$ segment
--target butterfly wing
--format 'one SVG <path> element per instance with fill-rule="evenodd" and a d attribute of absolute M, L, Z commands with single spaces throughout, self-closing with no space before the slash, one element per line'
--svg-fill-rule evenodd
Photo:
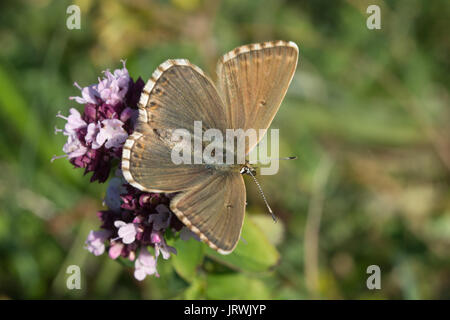
<path fill-rule="evenodd" d="M 283 41 L 273 41 L 256 44 L 252 44 L 239 47 L 225 54 L 219 61 L 217 67 L 218 80 L 217 87 L 225 105 L 225 112 L 229 128 L 256 129 L 258 134 L 257 143 L 263 138 L 259 134 L 259 129 L 266 130 L 270 125 L 282 102 L 296 69 L 298 58 L 298 48 L 295 43 Z M 255 146 L 250 144 L 246 148 L 246 154 Z"/>
<path fill-rule="evenodd" d="M 244 182 L 241 174 L 237 172 L 221 172 L 212 176 L 188 191 L 178 194 L 171 202 L 171 209 L 184 224 L 193 232 L 198 235 L 201 240 L 206 243 L 212 248 L 223 254 L 228 254 L 232 252 L 239 241 L 244 218 L 246 198 L 246 192 Z"/>
<path fill-rule="evenodd" d="M 172 144 L 170 137 L 174 129 L 183 128 L 193 134 L 193 122 L 202 120 L 203 130 L 214 128 L 224 131 L 227 127 L 223 103 L 211 80 L 205 76 L 201 70 L 186 60 L 169 60 L 159 66 L 144 88 L 139 105 L 139 117 L 134 132 L 127 140 L 123 148 L 122 161 L 122 172 L 127 181 L 136 188 L 149 192 L 179 192 L 171 202 L 171 209 L 184 224 L 212 248 L 222 253 L 230 253 L 238 242 L 243 223 L 246 193 L 243 179 L 237 170 L 232 170 L 231 166 L 216 170 L 203 164 L 174 164 L 171 158 Z"/>
<path fill-rule="evenodd" d="M 125 178 L 131 185 L 140 190 L 148 192 L 175 192 L 187 189 L 204 180 L 210 173 L 208 169 L 203 165 L 196 165 L 182 164 L 176 165 L 172 162 L 171 155 L 172 149 L 170 144 L 166 139 L 161 137 L 160 132 L 154 131 L 150 128 L 145 130 L 143 125 L 139 131 L 135 131 L 127 140 L 123 148 L 122 159 L 122 171 Z"/>
<path fill-rule="evenodd" d="M 122 161 L 122 169 L 124 176 L 129 183 L 138 189 L 149 192 L 174 192 L 191 188 L 211 174 L 211 170 L 203 164 L 174 164 L 171 158 L 171 154 L 174 144 L 171 140 L 173 130 L 181 128 L 188 130 L 192 137 L 194 136 L 194 121 L 202 121 L 203 131 L 210 128 L 222 129 L 226 128 L 223 103 L 212 81 L 197 67 L 185 60 L 169 60 L 160 65 L 148 81 L 142 92 L 139 104 L 139 115 L 134 132 L 127 140 L 123 148 Z"/>
<path fill-rule="evenodd" d="M 160 65 L 146 84 L 143 90 L 139 104 L 140 115 L 138 126 L 146 124 L 155 129 L 169 129 L 184 128 L 193 133 L 194 121 L 202 121 L 204 129 L 208 129 L 213 128 L 223 130 L 226 126 L 226 119 L 223 112 L 223 103 L 212 81 L 203 72 L 200 68 L 192 64 L 188 60 L 182 59 L 176 59 L 174 60 L 168 60 Z"/>

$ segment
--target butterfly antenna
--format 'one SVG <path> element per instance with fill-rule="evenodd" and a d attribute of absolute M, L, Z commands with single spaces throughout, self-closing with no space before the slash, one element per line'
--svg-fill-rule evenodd
<path fill-rule="evenodd" d="M 258 188 L 261 195 L 269 211 L 275 223 L 277 222 L 277 218 L 269 205 L 267 200 L 259 183 L 254 175 L 251 171 L 252 170 L 247 170 L 247 172 L 253 179 Z"/>
<path fill-rule="evenodd" d="M 293 160 L 297 159 L 297 156 L 292 156 L 288 157 L 274 158 L 269 158 L 270 161 L 288 160 Z M 248 162 L 251 164 L 255 164 L 259 162 L 260 161 L 255 161 L 257 162 Z"/>

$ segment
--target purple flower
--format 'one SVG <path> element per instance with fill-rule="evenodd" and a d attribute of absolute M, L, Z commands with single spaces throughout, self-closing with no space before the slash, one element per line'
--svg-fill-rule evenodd
<path fill-rule="evenodd" d="M 149 223 L 153 223 L 153 230 L 160 231 L 158 230 L 166 229 L 170 224 L 170 219 L 172 215 L 168 208 L 163 204 L 159 204 L 155 209 L 157 212 L 157 214 L 153 214 L 149 216 L 148 221 Z"/>
<path fill-rule="evenodd" d="M 74 86 L 76 86 L 81 91 L 82 95 L 81 97 L 69 97 L 70 100 L 75 100 L 77 103 L 82 104 L 92 103 L 93 104 L 97 103 L 97 99 L 99 95 L 97 91 L 97 86 L 95 85 L 88 86 L 83 88 L 80 86 L 75 81 Z"/>
<path fill-rule="evenodd" d="M 122 59 L 123 68 L 115 70 L 112 74 L 108 69 L 104 73 L 106 77 L 99 79 L 99 83 L 82 88 L 75 81 L 74 85 L 81 91 L 81 97 L 70 97 L 70 99 L 75 101 L 80 104 L 97 104 L 99 98 L 105 102 L 105 103 L 113 105 L 123 102 L 128 90 L 130 82 L 130 77 L 128 71 L 125 66 L 125 61 Z"/>
<path fill-rule="evenodd" d="M 105 71 L 106 78 L 100 80 L 97 89 L 100 96 L 102 100 L 109 104 L 113 105 L 123 100 L 127 93 L 130 80 L 129 76 L 128 71 L 125 67 L 125 61 L 122 61 L 123 65 L 123 69 L 116 69 L 113 74 L 108 70 Z"/>
<path fill-rule="evenodd" d="M 121 254 L 124 246 L 122 243 L 113 243 L 110 247 L 108 253 L 110 258 L 114 260 L 118 258 Z"/>
<path fill-rule="evenodd" d="M 174 247 L 168 246 L 163 237 L 162 233 L 160 231 L 156 231 L 151 233 L 151 240 L 154 244 L 155 250 L 155 255 L 157 259 L 161 252 L 164 260 L 170 259 L 169 258 L 171 253 L 176 255 L 177 253 L 176 249 Z"/>
<path fill-rule="evenodd" d="M 63 147 L 63 151 L 66 155 L 58 156 L 53 156 L 52 161 L 58 158 L 67 157 L 71 159 L 82 156 L 86 153 L 88 149 L 85 146 L 79 139 L 78 134 L 77 135 L 78 130 L 84 129 L 87 125 L 85 121 L 81 117 L 80 113 L 76 109 L 72 108 L 70 110 L 70 114 L 68 117 L 62 116 L 60 112 L 56 116 L 67 121 L 63 131 L 62 129 L 55 128 L 55 133 L 62 132 L 67 137 L 67 141 Z"/>
<path fill-rule="evenodd" d="M 144 280 L 147 275 L 151 275 L 155 274 L 158 278 L 159 276 L 158 272 L 157 274 L 156 265 L 156 259 L 145 249 L 147 248 L 142 248 L 140 251 L 138 259 L 136 259 L 135 266 L 135 270 L 134 275 L 137 280 L 140 281 Z"/>
<path fill-rule="evenodd" d="M 69 159 L 80 157 L 86 154 L 87 150 L 88 150 L 82 143 L 78 138 L 76 135 L 69 135 L 67 141 L 63 147 L 63 151 Z"/>
<path fill-rule="evenodd" d="M 120 211 L 121 205 L 121 200 L 120 195 L 126 192 L 125 187 L 124 188 L 125 181 L 123 178 L 119 177 L 114 177 L 110 179 L 106 193 L 106 195 L 104 200 L 105 204 L 109 207 L 110 210 L 117 211 L 115 212 Z"/>
<path fill-rule="evenodd" d="M 115 227 L 118 228 L 118 234 L 119 238 L 121 238 L 123 243 L 125 244 L 129 244 L 135 241 L 136 235 L 138 231 L 138 228 L 135 223 L 125 223 L 124 221 L 118 220 L 114 222 Z"/>
<path fill-rule="evenodd" d="M 100 130 L 100 125 L 97 123 L 89 123 L 89 125 L 87 127 L 87 131 L 85 136 L 85 140 L 87 144 L 90 144 L 92 149 L 98 149 L 102 146 L 101 145 L 97 143 L 97 136 Z"/>
<path fill-rule="evenodd" d="M 153 247 L 155 251 L 154 261 L 154 268 L 156 268 L 157 259 L 161 254 L 163 259 L 169 259 L 170 255 L 177 253 L 175 249 L 167 244 L 164 235 L 167 229 L 175 231 L 181 230 L 183 225 L 169 209 L 170 195 L 143 192 L 133 187 L 125 182 L 122 177 L 114 177 L 110 182 L 104 203 L 108 204 L 109 210 L 100 211 L 98 215 L 102 222 L 101 228 L 110 231 L 110 235 L 106 241 L 109 241 L 109 255 L 111 259 L 116 259 L 120 256 L 128 259 L 134 261 L 138 251 L 149 251 L 148 247 Z M 138 272 L 142 277 L 145 263 L 137 262 Z M 156 273 L 144 273 L 146 275 Z M 111 200 L 116 197 L 115 201 Z"/>
<path fill-rule="evenodd" d="M 105 147 L 109 149 L 112 148 L 120 148 L 125 142 L 128 136 L 127 132 L 123 128 L 124 123 L 120 120 L 116 119 L 109 119 L 101 121 L 101 125 L 102 125 L 97 135 L 96 140 L 97 144 L 101 146 L 101 145 L 105 144 Z"/>
<path fill-rule="evenodd" d="M 105 250 L 105 246 L 104 242 L 108 237 L 110 233 L 109 231 L 105 230 L 101 230 L 97 231 L 90 231 L 90 232 L 85 243 L 86 245 L 86 249 L 90 252 L 97 256 L 103 254 Z"/>
<path fill-rule="evenodd" d="M 66 120 L 67 122 L 65 126 L 64 135 L 69 135 L 76 134 L 78 129 L 86 127 L 86 122 L 82 119 L 80 114 L 78 110 L 72 108 L 69 110 L 70 114 L 67 118 L 63 116 L 62 116 L 59 112 L 57 116 Z"/>
<path fill-rule="evenodd" d="M 130 119 L 134 120 L 136 119 L 132 119 L 136 117 L 137 117 L 138 113 L 136 110 L 129 108 L 125 108 L 120 115 L 120 120 L 125 123 L 127 121 Z"/>
<path fill-rule="evenodd" d="M 92 172 L 91 182 L 97 180 L 101 182 L 106 181 L 110 173 L 113 160 L 121 158 L 123 144 L 133 131 L 138 114 L 137 105 L 140 94 L 144 84 L 140 78 L 135 83 L 130 77 L 123 60 L 123 67 L 112 72 L 108 70 L 104 72 L 104 78 L 98 79 L 99 83 L 82 88 L 75 82 L 75 86 L 81 91 L 81 97 L 70 97 L 70 99 L 85 105 L 83 114 L 72 108 L 67 118 L 58 113 L 58 117 L 67 121 L 64 131 L 56 128 L 54 132 L 63 132 L 67 137 L 67 141 L 63 148 L 65 155 L 52 157 L 52 161 L 58 158 L 67 157 L 74 166 L 85 169 L 85 173 Z"/>

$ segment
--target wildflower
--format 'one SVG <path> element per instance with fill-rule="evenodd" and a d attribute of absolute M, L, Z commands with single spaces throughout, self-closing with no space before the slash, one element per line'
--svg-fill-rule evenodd
<path fill-rule="evenodd" d="M 168 206 L 170 201 L 170 197 L 164 194 L 160 194 L 143 192 L 126 183 L 122 176 L 120 171 L 117 171 L 118 176 L 111 179 L 109 184 L 105 202 L 108 206 L 108 210 L 99 211 L 98 215 L 102 223 L 101 228 L 110 231 L 107 241 L 109 241 L 109 255 L 111 259 L 116 259 L 120 256 L 128 259 L 134 262 L 138 251 L 148 251 L 149 247 L 153 247 L 155 251 L 155 269 L 156 267 L 157 259 L 161 254 L 164 259 L 168 259 L 171 254 L 176 254 L 176 250 L 167 244 L 164 235 L 167 229 L 178 231 L 182 229 L 182 224 L 170 210 Z M 114 198 L 119 199 L 119 201 L 110 201 Z"/>
<path fill-rule="evenodd" d="M 154 245 L 155 249 L 155 256 L 158 257 L 161 253 L 163 257 L 165 260 L 169 259 L 171 253 L 176 255 L 177 253 L 176 249 L 170 246 L 168 246 L 163 237 L 161 232 L 160 231 L 156 231 L 151 234 L 151 240 Z"/>
<path fill-rule="evenodd" d="M 170 219 L 172 216 L 166 205 L 160 204 L 154 209 L 157 211 L 157 214 L 153 214 L 149 216 L 148 221 L 149 223 L 153 223 L 153 230 L 160 231 L 158 230 L 166 229 L 170 224 Z"/>
<path fill-rule="evenodd" d="M 107 206 L 108 206 L 110 210 L 116 211 L 120 211 L 121 204 L 121 200 L 120 195 L 125 192 L 125 188 L 124 186 L 125 182 L 123 178 L 121 177 L 113 177 L 109 182 L 104 201 Z"/>
<path fill-rule="evenodd" d="M 115 70 L 112 74 L 108 69 L 104 73 L 106 77 L 102 80 L 100 80 L 97 88 L 100 96 L 102 100 L 109 104 L 113 105 L 122 101 L 123 101 L 127 93 L 130 80 L 128 71 L 125 66 L 125 62 L 126 61 L 122 60 L 123 68 Z"/>
<path fill-rule="evenodd" d="M 55 133 L 62 132 L 67 137 L 67 141 L 63 148 L 65 155 L 52 157 L 52 161 L 58 158 L 67 157 L 74 166 L 85 169 L 85 173 L 92 172 L 91 182 L 96 181 L 102 182 L 106 181 L 112 168 L 111 162 L 115 159 L 120 159 L 123 145 L 129 135 L 133 132 L 138 113 L 137 106 L 139 96 L 144 84 L 140 77 L 135 83 L 130 76 L 123 60 L 123 67 L 112 72 L 105 70 L 103 78 L 99 78 L 97 83 L 83 88 L 77 83 L 73 84 L 81 91 L 81 96 L 68 98 L 84 105 L 84 111 L 81 115 L 76 109 L 71 108 L 69 117 L 65 117 L 60 114 L 56 116 L 67 121 L 64 130 L 55 128 Z"/>
<path fill-rule="evenodd" d="M 87 125 L 85 121 L 81 117 L 80 113 L 75 109 L 71 107 L 70 112 L 68 117 L 63 116 L 60 112 L 56 116 L 67 121 L 64 130 L 55 128 L 55 133 L 62 132 L 67 137 L 67 141 L 63 147 L 65 155 L 61 156 L 53 156 L 52 161 L 58 158 L 67 157 L 71 159 L 82 156 L 87 152 L 87 149 L 79 139 L 78 135 L 78 131 L 84 129 Z"/>
<path fill-rule="evenodd" d="M 74 86 L 76 86 L 81 91 L 82 95 L 81 97 L 69 97 L 70 100 L 75 100 L 77 103 L 82 104 L 88 104 L 86 103 L 96 104 L 97 102 L 97 98 L 99 97 L 98 93 L 96 89 L 97 85 L 93 85 L 83 88 L 80 86 L 75 81 Z"/>
<path fill-rule="evenodd" d="M 124 247 L 125 246 L 121 243 L 113 243 L 110 247 L 108 253 L 110 258 L 114 260 L 118 258 L 121 254 Z"/>
<path fill-rule="evenodd" d="M 100 125 L 97 123 L 90 123 L 87 127 L 87 131 L 85 136 L 85 140 L 87 144 L 90 144 L 92 149 L 98 149 L 102 146 L 101 145 L 97 143 L 97 136 L 99 132 Z"/>
<path fill-rule="evenodd" d="M 85 155 L 88 149 L 83 145 L 76 135 L 69 135 L 66 143 L 63 147 L 63 151 L 65 152 L 67 157 L 70 159 L 76 158 Z"/>
<path fill-rule="evenodd" d="M 104 144 L 106 148 L 110 149 L 111 148 L 118 148 L 122 147 L 128 136 L 127 132 L 123 128 L 124 123 L 118 119 L 108 119 L 101 122 L 101 127 L 98 132 L 96 139 L 97 144 L 100 146 Z"/>
<path fill-rule="evenodd" d="M 135 241 L 135 238 L 138 230 L 136 225 L 133 223 L 126 223 L 120 220 L 118 220 L 114 222 L 115 227 L 118 228 L 118 234 L 119 238 L 121 238 L 123 243 L 125 244 L 129 244 Z"/>
<path fill-rule="evenodd" d="M 147 275 L 151 275 L 155 274 L 158 278 L 159 276 L 158 272 L 157 274 L 156 265 L 156 259 L 144 248 L 139 251 L 141 252 L 140 253 L 138 259 L 136 259 L 135 266 L 135 270 L 134 275 L 137 280 L 140 281 L 144 280 Z"/>
<path fill-rule="evenodd" d="M 70 114 L 67 118 L 63 116 L 62 116 L 59 112 L 57 116 L 66 120 L 67 122 L 65 126 L 64 135 L 69 135 L 76 134 L 78 129 L 83 128 L 87 125 L 85 121 L 81 118 L 79 111 L 74 108 L 69 109 L 70 113 Z"/>
<path fill-rule="evenodd" d="M 105 249 L 105 245 L 104 243 L 107 238 L 109 235 L 109 231 L 105 230 L 100 230 L 98 231 L 90 231 L 86 241 L 86 246 L 87 250 L 97 256 L 98 256 L 104 253 Z"/>

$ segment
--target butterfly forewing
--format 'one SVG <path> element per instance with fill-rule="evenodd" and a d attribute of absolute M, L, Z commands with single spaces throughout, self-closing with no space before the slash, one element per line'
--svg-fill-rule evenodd
<path fill-rule="evenodd" d="M 183 128 L 193 132 L 194 121 L 201 121 L 205 129 L 213 128 L 221 130 L 225 129 L 226 125 L 223 103 L 212 81 L 204 74 L 202 70 L 188 61 L 183 59 L 168 60 L 159 66 L 147 83 L 143 90 L 140 101 L 140 113 L 138 129 L 142 125 L 147 125 L 154 129 L 162 130 Z"/>
<path fill-rule="evenodd" d="M 255 129 L 259 134 L 259 129 L 266 130 L 270 125 L 286 93 L 295 71 L 298 58 L 298 48 L 295 43 L 283 41 L 273 41 L 239 47 L 225 54 L 219 61 L 217 67 L 218 80 L 217 86 L 225 104 L 225 112 L 229 128 Z M 255 145 L 246 145 L 247 154 Z M 263 137 L 258 135 L 257 142 Z"/>
<path fill-rule="evenodd" d="M 204 165 L 174 164 L 171 158 L 171 152 L 174 145 L 172 138 L 173 129 L 187 129 L 194 137 L 194 121 L 200 121 L 204 130 L 211 128 L 217 128 L 222 131 L 225 126 L 225 117 L 223 113 L 223 104 L 211 80 L 205 76 L 201 69 L 191 64 L 186 60 L 179 59 L 177 60 L 168 60 L 159 66 L 147 83 L 143 90 L 139 104 L 139 116 L 134 132 L 125 143 L 122 158 L 122 170 L 127 181 L 138 189 L 153 192 L 171 192 L 180 191 L 194 186 L 196 182 L 201 181 L 210 171 Z"/>

